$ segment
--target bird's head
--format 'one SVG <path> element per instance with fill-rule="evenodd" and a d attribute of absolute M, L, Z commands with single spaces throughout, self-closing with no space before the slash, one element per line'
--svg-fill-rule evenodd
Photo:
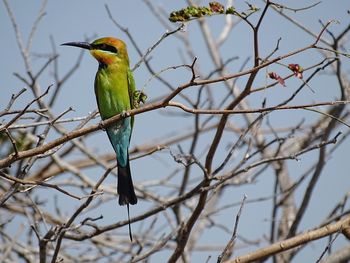
<path fill-rule="evenodd" d="M 111 37 L 106 37 L 95 40 L 91 43 L 85 42 L 68 42 L 61 45 L 72 46 L 77 47 L 89 50 L 91 55 L 98 61 L 100 65 L 104 65 L 106 66 L 117 63 L 124 63 L 129 64 L 128 54 L 127 53 L 126 44 L 121 40 Z"/>

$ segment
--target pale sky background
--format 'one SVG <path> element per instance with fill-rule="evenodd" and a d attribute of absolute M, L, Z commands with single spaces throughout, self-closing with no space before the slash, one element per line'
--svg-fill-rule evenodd
<path fill-rule="evenodd" d="M 131 65 L 136 63 L 139 57 L 126 35 L 113 25 L 107 15 L 104 4 L 108 5 L 114 17 L 122 26 L 127 27 L 143 52 L 158 40 L 165 30 L 142 1 L 102 1 L 82 0 L 70 1 L 64 0 L 56 1 L 48 0 L 46 14 L 40 24 L 33 41 L 32 55 L 51 53 L 50 35 L 54 38 L 59 56 L 59 74 L 63 75 L 73 66 L 79 54 L 79 49 L 59 46 L 62 42 L 83 41 L 87 36 L 91 39 L 106 36 L 114 36 L 125 40 L 128 45 Z M 350 189 L 350 183 L 347 164 L 349 157 L 349 142 L 345 142 L 331 158 L 317 185 L 310 209 L 304 218 L 300 229 L 305 230 L 319 224 L 329 211 L 343 196 Z M 93 85 L 97 64 L 87 51 L 76 74 L 64 86 L 54 108 L 56 115 L 71 106 L 76 111 L 66 114 L 66 118 L 86 115 L 96 108 Z M 17 92 L 25 86 L 12 73 L 17 72 L 25 76 L 24 66 L 15 39 L 14 31 L 2 1 L 0 7 L 0 47 L 2 59 L 0 61 L 0 110 L 4 108 L 12 94 Z M 192 119 L 187 118 L 178 110 L 162 110 L 137 116 L 132 141 L 132 146 L 149 142 L 154 138 L 179 132 L 192 127 Z M 271 10 L 264 21 L 261 33 L 261 54 L 266 55 L 273 49 L 278 38 L 282 37 L 278 56 L 312 43 L 313 39 L 286 20 L 282 19 Z M 349 0 L 326 0 L 312 10 L 293 14 L 293 17 L 317 33 L 321 28 L 318 20 L 325 22 L 331 19 L 339 20 L 339 24 L 334 24 L 329 28 L 335 33 L 340 32 L 349 24 L 350 16 L 346 13 L 350 8 Z M 220 50 L 225 58 L 239 56 L 239 60 L 230 64 L 230 72 L 238 71 L 244 60 L 252 54 L 251 33 L 245 23 L 240 23 Z M 168 165 L 174 163 L 168 152 L 164 151 L 153 156 L 132 162 L 133 181 L 139 182 L 154 179 L 168 175 Z M 254 239 L 269 230 L 269 212 L 264 219 L 256 215 L 270 209 L 270 203 L 259 203 L 259 207 L 247 204 L 244 209 L 239 230 L 240 235 Z M 151 64 L 156 72 L 170 66 L 184 64 L 180 50 L 184 46 L 174 37 L 168 37 L 152 54 Z M 315 101 L 327 101 L 337 98 L 338 94 L 334 79 L 322 74 L 309 84 L 316 91 L 315 95 L 306 88 L 294 104 Z M 41 1 L 29 1 L 9 0 L 25 43 L 40 6 Z M 227 194 L 228 203 L 239 202 L 246 193 L 249 199 L 271 195 L 273 177 L 268 172 L 260 178 L 258 185 L 250 185 L 238 188 L 233 192 Z M 190 36 L 202 71 L 208 73 L 214 68 L 196 21 L 187 25 L 185 29 Z M 276 112 L 269 118 L 275 126 L 286 126 L 291 122 L 298 122 L 302 114 L 307 118 L 315 117 L 315 113 L 298 112 Z M 267 105 L 288 97 L 292 91 L 286 89 L 276 92 L 260 93 L 252 96 L 251 107 L 258 107 L 267 95 Z M 298 256 L 299 262 L 314 262 L 323 250 L 328 240 L 324 239 L 316 242 Z M 105 211 L 101 211 L 106 223 L 125 219 L 125 209 L 110 202 Z M 99 131 L 88 140 L 97 153 L 112 152 L 105 134 Z M 166 77 L 175 87 L 189 81 L 190 73 L 183 69 L 164 73 Z M 284 62 L 288 64 L 297 61 L 302 65 L 311 65 L 321 59 L 316 52 L 309 51 Z M 150 100 L 169 91 L 154 79 L 144 88 Z M 230 237 L 214 230 L 203 236 L 201 243 L 206 244 L 215 241 L 218 245 L 225 244 Z M 168 13 L 186 6 L 186 1 L 157 0 L 152 2 L 158 5 Z M 316 157 L 317 151 L 301 157 L 300 162 L 291 161 L 287 162 L 299 175 L 307 166 L 308 158 Z M 135 73 L 135 80 L 140 90 L 151 77 L 143 64 Z M 209 19 L 209 24 L 216 37 L 225 21 L 222 16 Z M 52 68 L 39 79 L 42 91 L 53 82 Z M 224 211 L 218 218 L 229 226 L 238 208 Z M 204 262 L 210 254 L 212 262 L 216 262 L 218 252 L 206 253 L 195 253 L 196 262 Z M 31 98 L 30 90 L 15 103 L 14 109 L 21 109 Z M 316 1 L 290 1 L 279 2 L 294 7 L 306 6 Z M 133 215 L 141 214 L 146 209 L 142 202 L 131 209 Z M 35 72 L 45 63 L 44 59 L 35 57 L 32 61 Z M 152 257 L 152 262 L 162 262 L 162 252 Z M 244 1 L 235 1 L 235 6 L 242 10 L 246 8 Z M 346 242 L 340 237 L 335 244 L 339 248 Z M 262 76 L 255 86 L 263 86 L 265 82 Z M 201 142 L 206 143 L 212 139 L 212 132 Z M 115 177 L 110 177 L 105 183 L 115 184 Z M 347 131 L 345 126 L 340 126 L 337 131 Z M 77 206 L 80 202 L 71 201 L 70 206 Z M 212 88 L 220 95 L 219 85 Z M 254 1 L 258 6 L 263 7 L 262 1 Z M 187 150 L 188 142 L 181 145 Z M 239 250 L 237 254 L 241 254 L 247 250 Z M 187 63 L 191 62 L 191 58 L 186 57 Z M 225 157 L 224 152 L 216 157 Z M 138 224 L 134 224 L 133 229 L 137 230 Z M 41 193 L 50 193 L 49 189 Z M 166 115 L 170 112 L 179 114 Z M 173 145 L 174 152 L 178 149 Z M 66 198 L 59 195 L 62 200 Z M 243 83 L 242 79 L 238 85 Z"/>

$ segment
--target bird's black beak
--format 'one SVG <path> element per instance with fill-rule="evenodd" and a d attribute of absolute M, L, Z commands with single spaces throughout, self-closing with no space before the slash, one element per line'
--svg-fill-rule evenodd
<path fill-rule="evenodd" d="M 67 42 L 69 43 L 64 43 L 60 45 L 72 46 L 81 48 L 90 50 L 92 47 L 90 43 L 86 42 Z"/>

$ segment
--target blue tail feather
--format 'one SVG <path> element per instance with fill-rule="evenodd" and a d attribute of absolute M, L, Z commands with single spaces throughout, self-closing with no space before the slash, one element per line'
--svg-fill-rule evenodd
<path fill-rule="evenodd" d="M 130 118 L 128 118 L 123 120 L 115 125 L 107 128 L 107 133 L 115 152 L 117 156 L 118 168 L 118 184 L 117 188 L 119 196 L 119 205 L 132 204 L 137 204 L 137 198 L 135 193 L 131 176 L 129 161 L 128 151 L 131 134 L 131 130 L 132 131 Z"/>
<path fill-rule="evenodd" d="M 127 118 L 116 124 L 107 128 L 107 133 L 115 152 L 117 156 L 117 158 L 118 164 L 124 167 L 127 165 L 128 155 L 128 151 L 132 128 L 131 130 L 131 125 L 130 118 Z"/>

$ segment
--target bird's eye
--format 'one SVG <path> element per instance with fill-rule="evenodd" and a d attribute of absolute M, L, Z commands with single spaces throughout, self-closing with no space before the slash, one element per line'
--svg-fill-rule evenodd
<path fill-rule="evenodd" d="M 101 44 L 97 45 L 93 48 L 106 51 L 113 53 L 118 53 L 118 51 L 116 47 L 106 44 Z"/>

